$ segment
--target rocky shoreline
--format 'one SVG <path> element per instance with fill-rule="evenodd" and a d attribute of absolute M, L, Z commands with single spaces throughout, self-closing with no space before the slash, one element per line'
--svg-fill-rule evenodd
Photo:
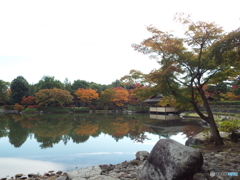
<path fill-rule="evenodd" d="M 149 153 L 145 151 L 140 151 L 136 153 L 136 159 L 129 161 L 125 161 L 119 164 L 111 165 L 113 164 L 95 166 L 79 169 L 74 170 L 64 173 L 61 171 L 53 172 L 55 171 L 50 171 L 42 175 L 36 174 L 28 174 L 27 176 L 22 174 L 18 174 L 13 177 L 7 178 L 1 178 L 1 180 L 14 179 L 39 180 L 87 180 L 137 180 L 139 171 L 142 169 L 147 160 Z M 240 143 L 233 148 L 232 147 L 221 149 L 200 149 L 203 156 L 203 164 L 199 172 L 194 175 L 193 180 L 206 180 L 210 179 L 215 180 L 240 180 L 240 155 L 239 151 L 240 147 Z M 238 173 L 238 176 L 230 176 L 225 173 L 234 172 L 235 174 Z M 215 174 L 212 173 L 215 172 Z"/>
<path fill-rule="evenodd" d="M 180 158 L 180 163 L 176 165 L 184 168 L 185 163 L 181 159 L 193 159 L 197 158 L 200 160 L 194 162 L 194 166 L 198 166 L 200 161 L 200 164 L 198 170 L 194 172 L 193 179 L 188 179 L 191 180 L 240 180 L 240 140 L 234 143 L 229 139 L 229 135 L 221 132 L 220 133 L 225 145 L 221 146 L 214 146 L 212 142 L 202 139 L 206 138 L 204 134 L 200 133 L 191 138 L 186 141 L 185 146 L 177 142 L 170 139 L 164 140 L 159 140 L 152 150 L 150 155 L 148 151 L 140 151 L 136 153 L 136 159 L 129 161 L 125 161 L 121 163 L 113 165 L 113 164 L 87 167 L 66 172 L 58 171 L 50 171 L 44 174 L 35 174 L 31 173 L 27 175 L 21 174 L 17 174 L 13 177 L 0 177 L 0 180 L 18 180 L 22 179 L 31 180 L 139 180 L 139 175 L 145 166 L 155 162 L 150 162 L 152 158 L 154 159 L 160 159 L 166 157 L 171 156 L 170 159 Z M 168 154 L 171 148 L 167 148 L 169 143 L 176 143 L 171 147 L 175 147 L 171 154 Z M 162 164 L 174 164 L 176 160 L 172 161 L 165 161 L 165 158 Z M 199 156 L 189 156 L 194 151 L 201 154 Z M 156 146 L 158 146 L 154 158 L 152 155 Z M 187 154 L 183 155 L 186 152 L 181 153 L 182 149 L 186 149 Z M 196 148 L 187 147 L 191 145 Z M 231 176 L 226 173 L 232 173 Z M 159 144 L 161 141 L 165 143 Z M 147 174 L 149 170 L 145 171 Z M 161 150 L 162 146 L 164 150 Z"/>

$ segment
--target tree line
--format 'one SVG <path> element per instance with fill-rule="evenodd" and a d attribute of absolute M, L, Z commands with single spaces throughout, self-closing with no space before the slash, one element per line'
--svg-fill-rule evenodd
<path fill-rule="evenodd" d="M 92 82 L 88 82 L 84 80 L 76 80 L 72 83 L 66 78 L 63 83 L 53 77 L 49 76 L 44 76 L 38 83 L 34 84 L 29 84 L 26 79 L 22 76 L 17 76 L 11 83 L 0 80 L 0 104 L 9 106 L 7 105 L 12 105 L 12 109 L 23 110 L 24 108 L 39 107 L 89 107 L 95 109 L 111 109 L 120 108 L 128 104 L 132 105 L 136 105 L 141 104 L 142 99 L 138 92 L 139 90 L 147 88 L 136 84 L 128 85 L 122 85 L 119 79 L 115 81 L 108 85 L 103 85 Z"/>

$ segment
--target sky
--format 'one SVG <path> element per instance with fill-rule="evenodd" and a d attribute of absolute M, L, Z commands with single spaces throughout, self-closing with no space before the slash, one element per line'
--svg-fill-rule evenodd
<path fill-rule="evenodd" d="M 44 76 L 53 76 L 58 80 L 63 82 L 65 78 L 72 82 L 79 79 L 102 84 L 110 84 L 114 81 L 128 74 L 131 69 L 139 70 L 148 74 L 151 70 L 159 68 L 157 62 L 144 55 L 133 50 L 131 46 L 134 42 L 138 44 L 150 36 L 145 28 L 151 24 L 161 30 L 166 31 L 172 30 L 177 34 L 183 31 L 181 25 L 173 20 L 175 13 L 180 12 L 192 15 L 192 19 L 196 21 L 201 21 L 214 22 L 220 25 L 227 32 L 238 28 L 240 24 L 239 0 L 204 0 L 200 1 L 190 0 L 95 0 L 37 0 L 11 0 L 7 1 L 0 1 L 0 79 L 6 81 L 10 82 L 18 76 L 22 76 L 31 84 L 35 84 Z"/>

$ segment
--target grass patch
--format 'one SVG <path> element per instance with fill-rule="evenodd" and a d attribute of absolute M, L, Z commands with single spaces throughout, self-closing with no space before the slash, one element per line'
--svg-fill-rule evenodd
<path fill-rule="evenodd" d="M 185 113 L 181 113 L 180 115 L 185 116 L 198 117 L 200 116 L 196 113 L 191 113 L 183 112 Z"/>
<path fill-rule="evenodd" d="M 76 113 L 77 112 L 89 112 L 90 108 L 86 107 L 71 107 L 73 108 L 69 108 L 68 107 L 69 111 Z"/>
<path fill-rule="evenodd" d="M 52 107 L 46 107 L 48 108 L 44 108 L 38 109 L 45 112 L 60 113 L 65 113 L 70 112 L 70 109 L 68 108 Z"/>
<path fill-rule="evenodd" d="M 34 112 L 38 110 L 35 108 L 25 108 L 24 111 L 27 112 Z"/>
<path fill-rule="evenodd" d="M 205 146 L 201 145 L 191 145 L 190 147 L 197 149 L 199 148 L 203 148 Z"/>

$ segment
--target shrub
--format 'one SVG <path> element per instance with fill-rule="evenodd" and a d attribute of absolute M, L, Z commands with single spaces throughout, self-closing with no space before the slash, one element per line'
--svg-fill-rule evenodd
<path fill-rule="evenodd" d="M 68 108 L 56 107 L 46 107 L 48 108 L 44 108 L 43 111 L 46 112 L 58 113 L 69 112 L 69 109 Z"/>
<path fill-rule="evenodd" d="M 87 107 L 80 107 L 78 108 L 72 108 L 71 110 L 75 112 L 87 112 L 91 109 Z"/>
<path fill-rule="evenodd" d="M 33 108 L 38 109 L 40 107 L 37 105 L 31 105 L 26 108 Z"/>
<path fill-rule="evenodd" d="M 27 108 L 23 111 L 28 112 L 32 112 L 36 111 L 36 109 L 32 107 L 28 108 L 30 107 Z"/>
<path fill-rule="evenodd" d="M 238 120 L 235 120 L 231 121 L 225 121 L 221 123 L 220 124 L 219 129 L 220 131 L 229 132 L 229 133 L 233 131 L 234 130 L 238 129 L 239 120 L 238 122 Z"/>
<path fill-rule="evenodd" d="M 21 105 L 17 103 L 15 103 L 14 108 L 14 110 L 19 110 L 20 111 L 24 110 L 24 106 Z"/>
<path fill-rule="evenodd" d="M 4 108 L 6 110 L 13 110 L 14 108 L 14 106 L 12 105 L 5 105 Z"/>

